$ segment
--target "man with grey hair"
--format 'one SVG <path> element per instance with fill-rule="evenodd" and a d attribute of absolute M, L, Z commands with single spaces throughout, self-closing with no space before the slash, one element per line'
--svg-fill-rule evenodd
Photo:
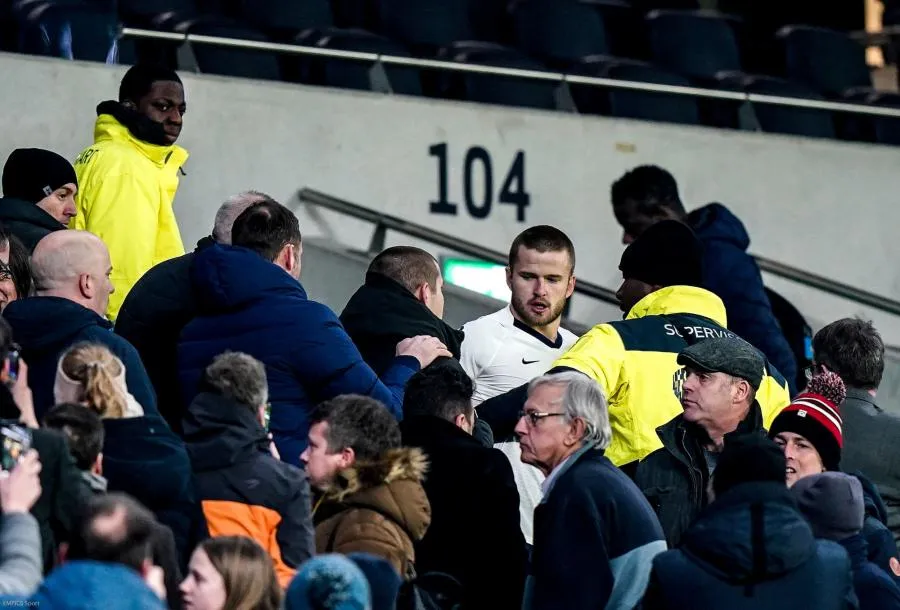
<path fill-rule="evenodd" d="M 99 343 L 110 349 L 125 365 L 127 387 L 149 416 L 157 413 L 156 397 L 139 354 L 128 341 L 110 332 L 112 325 L 105 317 L 110 295 L 114 289 L 110 279 L 111 268 L 110 255 L 105 245 L 97 236 L 85 231 L 57 231 L 46 235 L 35 247 L 31 263 L 35 281 L 35 296 L 10 303 L 3 312 L 20 347 L 20 355 L 28 365 L 28 374 L 36 416 L 39 421 L 54 403 L 53 389 L 58 360 L 61 354 L 74 344 L 81 342 Z"/>
<path fill-rule="evenodd" d="M 181 398 L 177 378 L 177 344 L 182 328 L 196 316 L 196 306 L 190 276 L 191 264 L 197 252 L 213 244 L 231 244 L 231 229 L 235 219 L 252 204 L 272 200 L 267 194 L 250 190 L 231 197 L 223 203 L 217 211 L 211 235 L 200 240 L 194 252 L 163 262 L 150 269 L 135 285 L 126 298 L 116 320 L 115 332 L 133 344 L 140 354 L 157 394 L 162 414 L 176 433 L 181 431 Z"/>
<path fill-rule="evenodd" d="M 639 603 L 647 586 L 653 557 L 666 549 L 663 531 L 650 505 L 631 480 L 603 455 L 612 437 L 606 398 L 596 381 L 578 372 L 567 371 L 535 378 L 529 385 L 527 402 L 515 428 L 521 447 L 522 461 L 535 466 L 544 473 L 543 499 L 535 510 L 532 567 L 525 594 L 524 610 L 584 610 L 602 608 L 610 610 L 630 610 Z"/>
<path fill-rule="evenodd" d="M 707 491 L 727 436 L 749 434 L 764 435 L 763 416 L 756 394 L 765 373 L 765 358 L 760 351 L 739 337 L 732 336 L 704 340 L 689 346 L 678 355 L 677 363 L 683 367 L 674 374 L 673 388 L 682 405 L 683 412 L 656 430 L 663 446 L 646 457 L 638 465 L 635 481 L 657 512 L 670 547 L 678 546 L 685 531 L 709 502 Z"/>
<path fill-rule="evenodd" d="M 301 563 L 312 556 L 314 548 L 310 489 L 306 473 L 301 469 L 280 461 L 273 451 L 267 428 L 268 385 L 264 364 L 253 357 L 239 352 L 223 352 L 207 367 L 201 380 L 201 392 L 196 396 L 184 417 L 183 432 L 204 513 L 211 536 L 245 536 L 255 540 L 270 553 L 280 583 L 285 588 Z"/>

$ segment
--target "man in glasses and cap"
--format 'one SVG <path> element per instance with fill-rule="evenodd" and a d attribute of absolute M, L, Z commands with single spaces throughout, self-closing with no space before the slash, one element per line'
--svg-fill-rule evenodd
<path fill-rule="evenodd" d="M 635 481 L 657 513 L 670 547 L 678 546 L 682 534 L 708 503 L 707 491 L 727 434 L 765 434 L 762 411 L 755 397 L 765 373 L 766 359 L 755 347 L 734 335 L 697 342 L 680 352 L 676 362 L 684 367 L 676 372 L 673 381 L 673 388 L 681 403 L 683 412 L 656 430 L 663 446 L 646 457 L 638 465 Z"/>

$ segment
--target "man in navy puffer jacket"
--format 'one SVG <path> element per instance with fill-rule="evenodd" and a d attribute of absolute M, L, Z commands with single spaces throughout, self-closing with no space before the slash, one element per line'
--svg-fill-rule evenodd
<path fill-rule="evenodd" d="M 232 246 L 214 245 L 196 253 L 191 272 L 199 314 L 182 332 L 177 349 L 183 412 L 197 393 L 202 372 L 218 354 L 230 350 L 247 353 L 265 363 L 271 403 L 270 431 L 283 461 L 299 466 L 299 457 L 307 445 L 308 414 L 318 403 L 342 394 L 363 394 L 383 402 L 400 420 L 405 384 L 412 375 L 438 357 L 452 355 L 436 337 L 416 337 L 399 342 L 395 359 L 380 379 L 364 361 L 332 310 L 308 298 L 300 282 L 301 238 L 297 216 L 277 202 L 266 201 L 251 206 L 236 219 L 232 231 Z"/>

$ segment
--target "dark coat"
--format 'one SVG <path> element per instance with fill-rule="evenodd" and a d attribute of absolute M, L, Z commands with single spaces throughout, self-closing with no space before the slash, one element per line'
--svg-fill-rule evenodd
<path fill-rule="evenodd" d="M 286 588 L 300 564 L 313 555 L 315 542 L 311 516 L 311 492 L 305 471 L 275 459 L 269 452 L 266 432 L 249 408 L 223 396 L 204 391 L 195 398 L 184 419 L 184 432 L 198 491 L 211 535 L 215 536 L 238 535 L 253 538 L 270 554 L 281 586 Z"/>
<path fill-rule="evenodd" d="M 184 443 L 168 427 L 158 414 L 143 417 L 103 420 L 105 435 L 103 451 L 103 474 L 107 478 L 109 491 L 121 491 L 133 496 L 154 513 L 159 521 L 172 530 L 181 567 L 185 570 L 191 554 L 198 543 L 208 537 L 205 521 L 194 487 L 190 462 Z"/>
<path fill-rule="evenodd" d="M 641 598 L 649 575 L 651 558 L 665 549 L 664 535 L 657 519 L 647 501 L 630 479 L 610 462 L 599 449 L 582 448 L 563 465 L 534 515 L 534 544 L 531 573 L 526 593 L 525 610 L 592 610 L 600 608 L 633 608 Z"/>
<path fill-rule="evenodd" d="M 852 473 L 860 482 L 863 490 L 865 511 L 864 523 L 861 533 L 866 542 L 868 560 L 883 571 L 900 587 L 900 575 L 895 574 L 891 566 L 892 559 L 897 559 L 900 563 L 900 555 L 892 534 L 886 525 L 887 517 L 887 508 L 876 487 L 869 479 L 860 473 Z"/>
<path fill-rule="evenodd" d="M 340 321 L 369 366 L 380 375 L 390 367 L 394 359 L 397 343 L 404 339 L 420 335 L 427 335 L 439 338 L 458 361 L 464 333 L 460 330 L 454 329 L 437 317 L 432 312 L 401 284 L 382 274 L 370 272 L 366 276 L 365 284 L 354 293 L 341 314 Z"/>
<path fill-rule="evenodd" d="M 401 422 L 403 445 L 422 448 L 429 461 L 429 470 L 424 485 L 432 510 L 431 524 L 424 538 L 415 544 L 418 573 L 434 571 L 448 573 L 462 584 L 465 596 L 464 607 L 474 610 L 520 610 L 527 562 L 525 542 L 519 524 L 519 498 L 509 461 L 500 450 L 488 448 L 453 424 L 435 416 L 412 416 Z"/>
<path fill-rule="evenodd" d="M 707 609 L 752 610 L 793 610 L 799 608 L 822 610 L 845 610 L 857 607 L 847 553 L 835 542 L 815 540 L 811 528 L 799 512 L 786 486 L 782 483 L 766 482 L 739 485 L 725 493 L 708 507 L 684 535 L 681 547 L 658 555 L 653 561 L 653 572 L 641 610 L 703 610 Z"/>
<path fill-rule="evenodd" d="M 656 430 L 664 447 L 653 452 L 639 463 L 635 476 L 635 482 L 650 502 L 660 520 L 670 548 L 678 547 L 682 535 L 708 502 L 707 491 L 709 480 L 709 470 L 703 452 L 703 445 L 709 440 L 702 429 L 683 420 L 683 416 L 679 416 Z M 764 434 L 761 410 L 755 401 L 748 414 L 732 434 L 737 435 L 753 433 Z"/>
<path fill-rule="evenodd" d="M 299 456 L 306 447 L 310 412 L 319 402 L 347 393 L 368 395 L 384 403 L 398 418 L 402 417 L 402 400 L 406 382 L 420 367 L 413 357 L 397 357 L 381 381 L 364 361 L 332 311 L 325 306 L 308 298 L 301 284 L 282 269 L 248 249 L 231 246 L 214 245 L 196 253 L 192 267 L 192 279 L 198 300 L 199 315 L 185 327 L 179 342 L 178 358 L 182 403 L 186 408 L 196 395 L 203 371 L 217 355 L 227 350 L 241 351 L 265 363 L 272 407 L 270 426 L 282 460 L 299 466 Z"/>
<path fill-rule="evenodd" d="M 847 397 L 841 406 L 843 442 L 841 467 L 845 472 L 862 473 L 875 484 L 887 508 L 886 524 L 893 534 L 895 541 L 900 542 L 900 446 L 896 443 L 900 435 L 900 417 L 878 407 L 873 396 L 863 389 L 847 388 Z"/>
<path fill-rule="evenodd" d="M 859 603 L 860 610 L 900 610 L 900 587 L 884 571 L 869 561 L 866 540 L 861 533 L 839 541 L 840 545 L 847 551 L 852 567 L 854 587 Z"/>
<path fill-rule="evenodd" d="M 89 342 L 103 344 L 124 363 L 126 370 L 126 383 L 129 391 L 142 406 L 146 414 L 158 414 L 155 393 L 137 351 L 130 343 L 112 332 L 112 323 L 94 312 L 68 299 L 48 296 L 38 296 L 11 302 L 2 313 L 12 327 L 14 339 L 21 347 L 21 356 L 28 365 L 29 383 L 32 390 L 35 410 L 39 422 L 55 403 L 53 391 L 58 362 L 64 351 L 79 342 Z"/>
<path fill-rule="evenodd" d="M 140 355 L 156 393 L 160 412 L 175 432 L 181 434 L 181 393 L 178 384 L 177 351 L 178 339 L 183 329 L 196 315 L 197 308 L 190 273 L 194 252 L 157 264 L 141 277 L 126 297 L 116 319 L 115 332 L 132 344 Z M 214 243 L 211 238 L 205 238 L 198 243 L 196 252 Z"/>
<path fill-rule="evenodd" d="M 41 239 L 52 232 L 68 228 L 59 222 L 49 214 L 34 204 L 20 199 L 6 197 L 0 199 L 0 222 L 6 229 L 20 240 L 30 254 Z"/>
<path fill-rule="evenodd" d="M 713 203 L 689 213 L 688 223 L 694 230 L 704 249 L 704 287 L 719 296 L 725 304 L 728 321 L 728 328 L 762 351 L 767 358 L 788 381 L 792 395 L 796 389 L 797 365 L 793 352 L 784 335 L 774 314 L 763 284 L 761 273 L 753 257 L 747 251 L 751 240 L 742 222 L 724 206 L 718 203 Z"/>

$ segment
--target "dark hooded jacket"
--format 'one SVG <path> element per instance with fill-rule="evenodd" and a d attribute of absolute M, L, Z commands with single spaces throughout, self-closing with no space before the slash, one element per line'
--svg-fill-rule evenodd
<path fill-rule="evenodd" d="M 211 237 L 206 237 L 198 243 L 194 252 L 159 263 L 142 276 L 130 291 L 119 311 L 114 331 L 132 344 L 140 355 L 156 393 L 160 412 L 175 432 L 180 434 L 182 422 L 181 395 L 178 383 L 177 352 L 178 338 L 185 326 L 196 316 L 197 308 L 190 272 L 195 253 L 214 243 Z"/>
<path fill-rule="evenodd" d="M 453 354 L 454 358 L 459 359 L 463 332 L 451 327 L 436 316 L 408 290 L 403 285 L 380 273 L 369 272 L 366 276 L 365 284 L 356 291 L 345 307 L 340 317 L 341 323 L 369 366 L 380 376 L 390 367 L 395 357 L 396 346 L 401 340 L 421 335 L 433 336 L 441 340 Z"/>
<path fill-rule="evenodd" d="M 79 342 L 99 343 L 105 346 L 122 361 L 126 369 L 126 383 L 129 391 L 143 408 L 146 415 L 158 415 L 155 393 L 137 351 L 130 343 L 112 332 L 112 325 L 109 321 L 77 303 L 64 298 L 47 296 L 38 296 L 11 302 L 3 312 L 3 316 L 11 326 L 15 340 L 21 347 L 20 355 L 29 366 L 29 384 L 32 390 L 35 410 L 38 420 L 42 419 L 48 409 L 55 404 L 53 391 L 58 362 L 64 351 Z"/>
<path fill-rule="evenodd" d="M 148 415 L 143 417 L 116 419 L 104 419 L 103 473 L 107 480 L 109 491 L 125 492 L 137 499 L 155 514 L 158 520 L 172 530 L 180 566 L 185 569 L 194 547 L 209 536 L 194 486 L 189 458 L 183 441 L 173 433 L 159 415 Z"/>
<path fill-rule="evenodd" d="M 860 610 L 900 610 L 900 588 L 892 578 L 868 559 L 868 550 L 865 536 L 860 533 L 838 541 L 848 554 L 851 562 L 855 592 L 859 600 Z"/>
<path fill-rule="evenodd" d="M 752 256 L 746 252 L 751 240 L 742 222 L 724 206 L 718 203 L 713 203 L 689 213 L 688 222 L 704 248 L 704 287 L 719 296 L 726 305 L 728 328 L 758 348 L 788 381 L 792 395 L 796 389 L 797 366 L 793 351 L 788 343 L 774 314 L 762 280 L 761 272 Z"/>
<path fill-rule="evenodd" d="M 18 237 L 31 254 L 38 242 L 49 233 L 60 230 L 65 230 L 67 227 L 59 222 L 49 214 L 35 204 L 19 199 L 7 197 L 0 199 L 0 221 L 9 232 Z"/>
<path fill-rule="evenodd" d="M 635 482 L 655 510 L 666 536 L 669 548 L 678 547 L 683 533 L 707 504 L 707 488 L 710 478 L 709 470 L 703 448 L 708 441 L 708 437 L 703 429 L 684 421 L 681 415 L 656 429 L 663 446 L 639 462 L 635 477 Z M 731 435 L 765 434 L 761 410 L 755 400 L 748 414 Z"/>
<path fill-rule="evenodd" d="M 273 561 L 276 573 L 282 586 L 287 586 L 300 564 L 311 557 L 314 551 L 314 535 L 311 518 L 311 492 L 305 472 L 299 468 L 280 462 L 269 453 L 266 432 L 256 419 L 251 409 L 228 398 L 212 392 L 202 392 L 195 398 L 184 419 L 184 435 L 196 480 L 197 487 L 211 536 L 239 535 L 252 538 L 266 550 Z"/>
<path fill-rule="evenodd" d="M 272 408 L 270 427 L 282 460 L 295 465 L 306 446 L 310 411 L 320 402 L 342 394 L 352 393 L 371 396 L 385 404 L 399 419 L 402 415 L 402 400 L 406 382 L 420 367 L 414 357 L 398 357 L 380 380 L 364 361 L 332 311 L 325 306 L 308 298 L 301 284 L 282 269 L 249 249 L 216 244 L 196 253 L 192 267 L 192 280 L 197 298 L 199 315 L 184 328 L 178 346 L 179 381 L 185 410 L 197 393 L 202 373 L 217 355 L 227 350 L 239 351 L 254 356 L 266 366 Z"/>
<path fill-rule="evenodd" d="M 738 484 L 708 507 L 685 534 L 680 548 L 655 556 L 649 585 L 642 606 L 642 610 L 698 610 L 727 608 L 731 610 L 793 610 L 797 608 L 814 608 L 818 610 L 845 610 L 858 607 L 853 590 L 850 560 L 846 552 L 837 543 L 815 539 L 812 530 L 798 510 L 786 485 L 774 482 Z"/>

